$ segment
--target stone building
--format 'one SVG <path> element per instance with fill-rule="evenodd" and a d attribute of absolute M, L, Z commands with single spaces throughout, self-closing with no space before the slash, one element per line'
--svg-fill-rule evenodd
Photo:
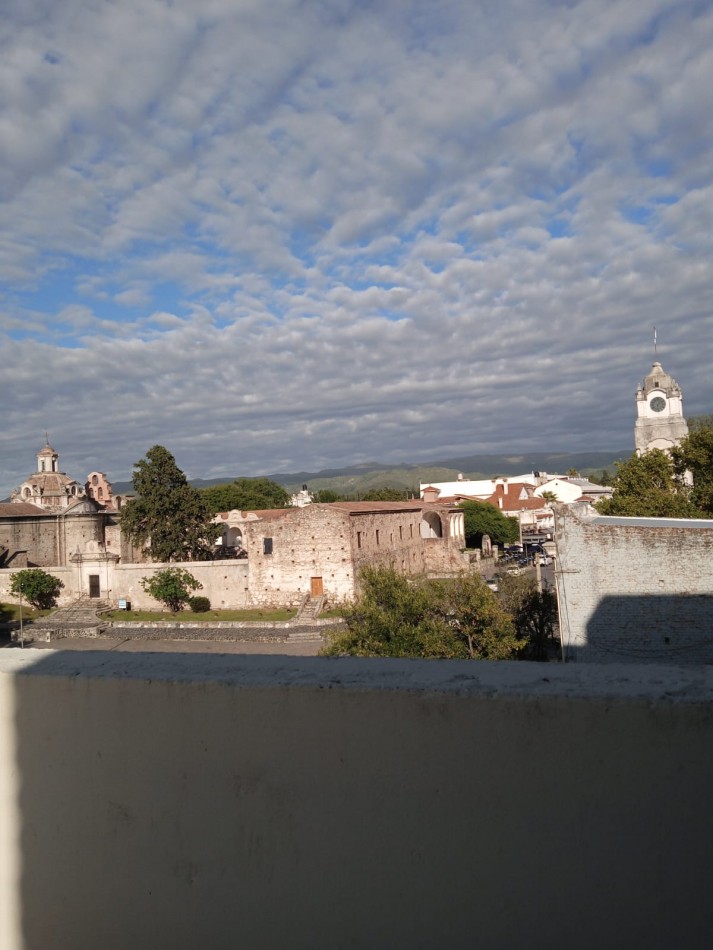
<path fill-rule="evenodd" d="M 653 662 L 679 665 L 713 663 L 713 583 L 710 572 L 713 561 L 713 520 L 600 517 L 589 505 L 556 506 L 556 542 L 557 568 L 555 575 L 559 604 L 561 637 L 566 660 L 581 662 Z"/>
<path fill-rule="evenodd" d="M 654 362 L 651 370 L 637 390 L 636 395 L 637 418 L 635 425 L 635 449 L 638 456 L 654 448 L 668 451 L 688 435 L 688 427 L 683 414 L 681 389 L 673 378 L 665 372 L 660 362 Z"/>
<path fill-rule="evenodd" d="M 411 500 L 407 502 L 340 502 L 329 504 L 312 504 L 304 507 L 250 512 L 231 511 L 219 514 L 215 520 L 224 527 L 221 543 L 227 553 L 245 555 L 248 561 L 250 598 L 253 603 L 296 603 L 309 594 L 314 597 L 325 595 L 334 601 L 353 597 L 358 585 L 359 569 L 366 564 L 392 565 L 405 574 L 450 573 L 467 568 L 462 510 Z"/>

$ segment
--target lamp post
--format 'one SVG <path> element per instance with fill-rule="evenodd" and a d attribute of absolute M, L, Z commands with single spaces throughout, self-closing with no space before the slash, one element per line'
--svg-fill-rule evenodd
<path fill-rule="evenodd" d="M 24 649 L 24 637 L 23 620 L 22 597 L 22 586 L 20 583 L 19 587 L 20 607 L 20 634 L 21 648 Z"/>

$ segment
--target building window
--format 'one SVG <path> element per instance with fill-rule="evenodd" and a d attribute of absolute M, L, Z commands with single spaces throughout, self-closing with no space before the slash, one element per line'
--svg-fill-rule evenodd
<path fill-rule="evenodd" d="M 399 526 L 399 539 L 402 540 L 403 540 L 403 526 Z"/>
<path fill-rule="evenodd" d="M 263 554 L 267 555 L 271 555 L 273 552 L 273 537 L 263 537 Z"/>
<path fill-rule="evenodd" d="M 360 549 L 362 546 L 362 533 L 361 531 L 357 531 L 357 547 Z"/>
<path fill-rule="evenodd" d="M 379 546 L 380 540 L 380 534 L 379 529 L 376 529 L 376 545 Z"/>

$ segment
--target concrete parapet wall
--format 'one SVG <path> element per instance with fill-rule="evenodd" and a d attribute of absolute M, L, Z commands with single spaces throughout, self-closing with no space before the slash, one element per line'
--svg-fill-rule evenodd
<path fill-rule="evenodd" d="M 708 948 L 711 929 L 710 799 L 713 782 L 713 670 L 606 666 L 544 667 L 536 664 L 95 653 L 87 654 L 0 651 L 0 945 L 5 950 L 81 948 L 358 948 L 667 947 Z"/>

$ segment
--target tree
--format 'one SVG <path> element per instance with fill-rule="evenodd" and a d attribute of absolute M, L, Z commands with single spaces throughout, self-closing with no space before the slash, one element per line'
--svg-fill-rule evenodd
<path fill-rule="evenodd" d="M 410 495 L 414 493 L 407 489 L 400 489 L 387 486 L 382 486 L 384 487 L 372 489 L 360 496 L 362 501 L 403 501 L 408 500 Z"/>
<path fill-rule="evenodd" d="M 153 560 L 163 562 L 178 560 L 204 560 L 212 557 L 214 542 L 221 529 L 211 523 L 212 515 L 200 492 L 189 485 L 184 474 L 178 467 L 172 454 L 163 446 L 155 445 L 146 454 L 146 458 L 137 462 L 134 468 L 133 484 L 137 497 L 121 510 L 121 531 L 135 543 L 140 544 Z"/>
<path fill-rule="evenodd" d="M 676 476 L 672 459 L 667 453 L 659 449 L 653 449 L 641 455 L 633 454 L 628 460 L 615 463 L 617 468 L 612 498 L 600 501 L 596 507 L 599 512 L 606 515 L 633 517 L 661 517 L 688 518 L 703 517 L 702 513 L 690 499 L 690 491 Z"/>
<path fill-rule="evenodd" d="M 713 425 L 706 422 L 697 422 L 692 425 L 689 435 L 681 441 L 680 445 L 673 448 L 671 453 L 675 475 L 679 480 L 684 481 L 687 473 L 692 474 L 693 484 L 690 494 L 692 503 L 707 517 L 713 517 Z"/>
<path fill-rule="evenodd" d="M 518 636 L 527 643 L 519 658 L 546 662 L 549 658 L 549 648 L 554 640 L 554 633 L 558 618 L 556 596 L 549 590 L 538 591 L 535 579 L 530 576 L 517 576 L 509 575 L 500 579 L 498 595 L 502 606 L 512 618 Z"/>
<path fill-rule="evenodd" d="M 506 659 L 513 656 L 525 644 L 517 638 L 511 621 L 478 575 L 465 574 L 448 581 L 429 582 L 422 579 L 410 579 L 388 567 L 368 566 L 360 574 L 360 594 L 354 604 L 345 610 L 346 631 L 336 630 L 330 634 L 330 644 L 322 651 L 323 655 L 343 655 L 436 658 Z"/>
<path fill-rule="evenodd" d="M 13 575 L 10 586 L 10 592 L 16 595 L 24 597 L 30 605 L 38 609 L 49 609 L 55 606 L 60 590 L 65 586 L 61 580 L 39 568 L 22 569 Z"/>
<path fill-rule="evenodd" d="M 191 598 L 191 592 L 202 588 L 202 584 L 187 570 L 179 568 L 168 568 L 157 572 L 150 577 L 144 577 L 141 581 L 141 587 L 155 599 L 164 604 L 173 612 L 178 612 Z"/>
<path fill-rule="evenodd" d="M 480 547 L 483 535 L 488 534 L 493 544 L 503 545 L 517 541 L 519 537 L 519 527 L 517 519 L 506 517 L 499 509 L 487 502 L 477 501 L 463 501 L 460 506 L 464 513 L 464 523 L 466 542 L 467 547 Z"/>
<path fill-rule="evenodd" d="M 345 500 L 344 496 L 330 489 L 320 489 L 313 493 L 313 503 L 332 503 Z"/>
<path fill-rule="evenodd" d="M 211 513 L 215 514 L 222 511 L 239 510 L 260 510 L 289 507 L 290 497 L 287 491 L 280 485 L 266 477 L 249 478 L 241 477 L 230 483 L 202 489 L 201 494 Z"/>
<path fill-rule="evenodd" d="M 557 502 L 558 499 L 556 493 L 550 490 L 545 490 L 541 495 L 542 500 L 548 505 L 550 505 Z"/>

